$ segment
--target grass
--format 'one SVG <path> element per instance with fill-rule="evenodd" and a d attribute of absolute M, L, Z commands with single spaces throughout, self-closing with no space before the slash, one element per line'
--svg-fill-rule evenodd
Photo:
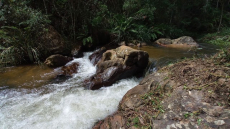
<path fill-rule="evenodd" d="M 193 116 L 193 113 L 185 113 L 184 116 L 185 119 L 190 118 L 188 117 Z"/>
<path fill-rule="evenodd" d="M 139 119 L 140 118 L 136 117 L 132 119 L 132 121 L 135 127 L 138 127 L 139 125 Z"/>

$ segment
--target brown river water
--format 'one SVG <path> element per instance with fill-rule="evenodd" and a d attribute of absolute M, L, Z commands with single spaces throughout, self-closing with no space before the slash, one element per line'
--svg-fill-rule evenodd
<path fill-rule="evenodd" d="M 45 67 L 47 66 L 29 65 L 23 65 L 25 66 L 10 67 L 0 70 L 0 87 L 5 86 L 13 87 L 17 87 L 32 88 L 41 86 L 48 83 L 51 80 L 57 75 L 58 70 L 55 70 L 51 68 Z M 150 59 L 150 60 L 154 59 L 155 61 L 160 60 L 165 63 L 167 63 L 164 61 L 171 61 L 183 58 L 190 58 L 196 55 L 193 49 L 187 47 L 175 48 L 158 47 L 150 46 L 144 46 L 140 48 L 135 48 L 145 51 L 149 53 Z M 214 46 L 205 44 L 200 44 L 205 48 L 196 50 L 197 54 L 201 56 L 206 54 L 209 55 L 214 53 L 217 51 Z"/>
<path fill-rule="evenodd" d="M 41 129 L 45 128 L 52 129 L 60 128 L 63 129 L 90 129 L 98 121 L 115 112 L 122 97 L 127 91 L 137 85 L 142 78 L 130 78 L 121 80 L 114 84 L 110 87 L 102 88 L 96 91 L 86 90 L 81 86 L 81 82 L 86 78 L 94 74 L 96 70 L 95 66 L 92 65 L 88 59 L 89 55 L 93 52 L 85 53 L 83 58 L 75 59 L 69 63 L 77 62 L 80 64 L 78 73 L 66 81 L 58 83 L 53 83 L 52 81 L 56 76 L 60 68 L 53 69 L 44 66 L 28 65 L 13 67 L 8 67 L 0 70 L 0 128 L 3 129 L 28 129 L 26 128 Z M 178 49 L 174 48 L 168 48 L 152 46 L 145 46 L 139 49 L 149 52 L 150 60 L 154 65 L 150 66 L 150 70 L 175 61 L 182 58 L 191 58 L 194 56 L 198 56 L 211 55 L 217 52 L 217 48 L 213 46 L 205 44 L 200 44 L 202 48 L 195 51 L 189 48 L 182 48 Z"/>

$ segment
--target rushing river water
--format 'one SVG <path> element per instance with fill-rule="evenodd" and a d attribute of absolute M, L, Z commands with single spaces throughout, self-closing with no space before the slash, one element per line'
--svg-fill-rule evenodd
<path fill-rule="evenodd" d="M 96 68 L 89 62 L 88 56 L 92 53 L 85 53 L 84 58 L 75 59 L 69 63 L 78 62 L 80 65 L 78 73 L 71 78 L 64 82 L 58 83 L 52 83 L 51 81 L 55 76 L 59 69 L 58 68 L 54 70 L 49 68 L 37 66 L 24 66 L 7 68 L 0 72 L 0 129 L 58 129 L 56 128 L 65 129 L 90 129 L 98 121 L 115 112 L 120 101 L 125 93 L 130 89 L 137 85 L 142 78 L 132 78 L 120 80 L 111 87 L 102 88 L 96 91 L 86 90 L 81 86 L 83 80 L 96 72 Z M 165 65 L 169 61 L 184 57 L 192 57 L 194 53 L 188 49 L 178 49 L 154 47 L 145 46 L 147 47 L 140 48 L 150 53 L 150 60 L 154 60 L 158 65 Z M 196 52 L 199 54 L 210 54 L 215 52 L 215 48 L 203 46 L 203 49 Z"/>

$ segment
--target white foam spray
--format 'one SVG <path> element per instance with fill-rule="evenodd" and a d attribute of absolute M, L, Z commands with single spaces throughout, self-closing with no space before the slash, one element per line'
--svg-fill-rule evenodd
<path fill-rule="evenodd" d="M 79 59 L 75 59 L 68 64 L 75 62 L 79 62 L 80 64 L 79 72 L 72 78 L 60 84 L 51 84 L 43 86 L 43 87 L 30 90 L 26 89 L 8 89 L 0 90 L 0 128 L 3 129 L 68 129 L 90 129 L 97 121 L 102 119 L 116 111 L 118 106 L 119 102 L 127 91 L 137 85 L 140 80 L 135 78 L 121 80 L 112 86 L 93 91 L 91 90 L 86 90 L 81 86 L 81 82 L 86 78 L 94 74 L 96 70 L 95 66 L 92 65 L 88 59 L 89 53 L 85 53 L 84 57 Z"/>

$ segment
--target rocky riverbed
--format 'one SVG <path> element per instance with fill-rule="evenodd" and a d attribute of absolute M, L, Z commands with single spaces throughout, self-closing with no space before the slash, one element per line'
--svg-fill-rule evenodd
<path fill-rule="evenodd" d="M 32 66 L 11 67 L 2 71 L 0 75 L 1 84 L 0 89 L 0 115 L 0 124 L 3 128 L 12 129 L 16 128 L 21 129 L 34 127 L 38 129 L 46 127 L 51 128 L 61 128 L 70 129 L 74 128 L 85 129 L 91 129 L 95 124 L 100 128 L 106 127 L 117 128 L 153 128 L 153 120 L 161 120 L 163 114 L 168 112 L 162 103 L 167 96 L 166 90 L 154 92 L 162 88 L 157 88 L 154 83 L 150 86 L 146 86 L 149 84 L 159 76 L 159 80 L 155 80 L 163 83 L 166 80 L 171 78 L 169 75 L 174 74 L 169 72 L 174 66 L 171 65 L 159 70 L 162 67 L 166 65 L 171 61 L 175 61 L 183 57 L 192 57 L 194 52 L 190 50 L 184 50 L 165 47 L 143 46 L 145 47 L 138 48 L 149 53 L 149 61 L 152 62 L 151 66 L 146 70 L 150 73 L 158 69 L 159 75 L 155 73 L 151 74 L 141 82 L 142 78 L 129 78 L 120 80 L 107 87 L 102 87 L 98 90 L 86 90 L 83 84 L 86 79 L 96 75 L 97 69 L 102 67 L 91 63 L 89 57 L 93 53 L 85 53 L 83 58 L 74 59 L 63 67 L 53 68 L 48 70 Z M 137 50 L 127 48 L 128 53 L 124 53 L 124 56 L 118 57 L 105 55 L 106 58 L 101 63 L 111 62 L 114 59 L 120 58 L 121 63 L 113 63 L 118 64 L 118 68 L 141 66 L 140 63 L 144 63 L 146 61 L 140 61 L 141 57 L 146 57 L 144 53 Z M 199 57 L 202 53 L 209 54 L 214 53 L 216 48 L 206 47 L 201 47 L 204 49 L 198 49 L 196 52 Z M 114 48 L 114 54 L 118 52 L 126 52 L 125 49 L 115 50 Z M 175 67 L 176 72 L 175 73 L 180 73 L 180 67 Z M 108 72 L 107 67 L 103 67 L 104 72 L 113 73 L 117 72 Z M 101 120 L 114 113 L 115 115 L 102 121 Z M 59 74 L 55 80 L 51 79 L 57 74 Z M 137 85 L 137 89 L 129 90 Z M 224 62 L 224 59 L 219 59 L 219 62 Z M 120 121 L 125 122 L 119 125 L 119 122 L 114 121 Z M 170 89 L 171 94 L 167 94 L 169 96 L 174 94 Z M 169 73 L 168 77 L 162 75 L 167 74 L 168 71 Z M 138 111 L 144 112 L 145 116 Z M 131 98 L 133 93 L 135 99 Z M 185 116 L 190 116 L 188 112 Z M 21 75 L 16 78 L 14 77 L 17 75 Z M 221 63 L 227 66 L 229 64 Z M 103 57 L 103 53 L 102 55 L 97 57 Z M 146 80 L 146 85 L 143 81 Z M 112 66 L 113 67 L 117 67 L 116 65 Z M 128 51 L 128 49 L 133 51 Z"/>
<path fill-rule="evenodd" d="M 96 129 L 114 129 L 120 128 L 124 129 L 147 128 L 162 129 L 166 128 L 173 129 L 193 129 L 197 128 L 202 129 L 206 128 L 211 129 L 219 128 L 224 129 L 230 128 L 230 95 L 229 97 L 230 89 L 230 73 L 229 60 L 230 50 L 223 52 L 221 52 L 210 58 L 201 59 L 199 58 L 195 58 L 187 60 L 171 65 L 165 67 L 147 76 L 135 87 L 128 91 L 119 104 L 117 112 L 101 121 L 97 122 L 93 128 Z"/>

